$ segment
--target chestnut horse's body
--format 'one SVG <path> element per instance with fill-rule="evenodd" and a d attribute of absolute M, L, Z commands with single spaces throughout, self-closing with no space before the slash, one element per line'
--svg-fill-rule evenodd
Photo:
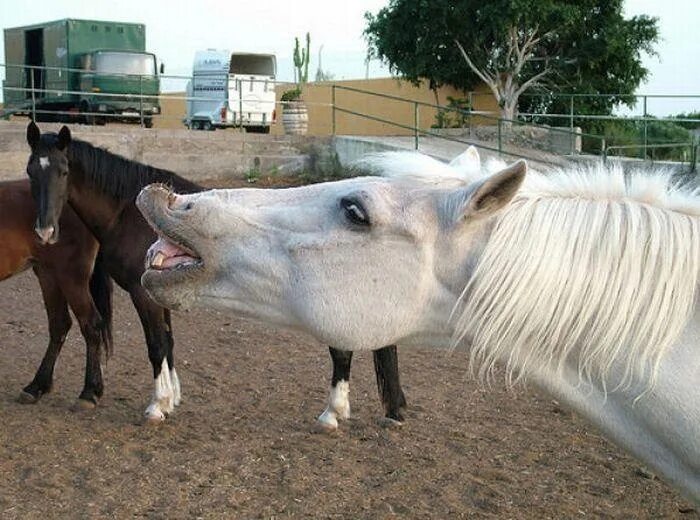
<path fill-rule="evenodd" d="M 32 196 L 29 181 L 0 182 L 0 280 L 5 280 L 31 267 L 39 280 L 48 317 L 50 338 L 48 348 L 34 379 L 22 392 L 20 399 L 25 402 L 34 402 L 51 390 L 54 366 L 71 325 L 69 306 L 78 321 L 87 346 L 87 357 L 85 383 L 79 402 L 94 405 L 103 392 L 100 356 L 103 345 L 109 353 L 111 349 L 111 281 L 102 269 L 101 263 L 96 264 L 99 246 L 93 236 L 71 208 L 67 206 L 61 216 L 62 239 L 54 244 L 42 245 L 35 233 L 36 208 Z"/>

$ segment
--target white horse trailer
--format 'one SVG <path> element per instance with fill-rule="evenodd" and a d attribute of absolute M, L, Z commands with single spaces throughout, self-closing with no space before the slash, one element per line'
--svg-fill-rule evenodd
<path fill-rule="evenodd" d="M 271 124 L 276 120 L 275 96 L 276 57 L 272 54 L 231 53 L 227 50 L 216 50 L 210 49 L 195 53 L 192 77 L 187 86 L 187 113 L 184 123 L 188 128 L 207 130 L 237 126 L 245 127 L 249 131 L 269 133 Z"/>

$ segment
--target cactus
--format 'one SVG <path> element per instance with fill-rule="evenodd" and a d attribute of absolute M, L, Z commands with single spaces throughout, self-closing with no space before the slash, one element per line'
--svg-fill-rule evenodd
<path fill-rule="evenodd" d="M 307 82 L 308 78 L 308 72 L 310 57 L 310 35 L 307 31 L 306 38 L 306 49 L 300 49 L 299 39 L 295 36 L 295 44 L 293 56 L 295 71 L 295 76 L 299 88 Z"/>

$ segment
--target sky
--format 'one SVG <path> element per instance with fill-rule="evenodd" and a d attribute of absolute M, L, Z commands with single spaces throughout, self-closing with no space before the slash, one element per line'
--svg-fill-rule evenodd
<path fill-rule="evenodd" d="M 154 52 L 165 65 L 166 74 L 186 74 L 190 72 L 195 51 L 210 48 L 223 48 L 237 51 L 271 52 L 277 55 L 279 80 L 293 80 L 292 50 L 295 36 L 303 38 L 307 30 L 311 35 L 311 62 L 309 75 L 312 80 L 318 66 L 319 47 L 323 44 L 322 59 L 323 69 L 332 73 L 337 80 L 389 76 L 388 68 L 377 61 L 365 63 L 367 46 L 362 34 L 365 25 L 364 12 L 377 13 L 389 0 L 297 0 L 293 2 L 277 0 L 259 0 L 255 2 L 239 0 L 116 0 L 58 0 L 30 2 L 23 0 L 0 0 L 0 28 L 20 26 L 63 18 L 80 18 L 137 22 L 146 24 L 147 50 Z M 638 91 L 650 94 L 700 94 L 700 38 L 697 34 L 697 25 L 700 18 L 700 0 L 625 0 L 625 11 L 627 15 L 646 14 L 659 17 L 662 41 L 656 46 L 661 57 L 645 57 L 645 63 L 651 72 L 649 80 Z M 648 102 L 650 111 L 656 115 L 700 109 L 700 98 L 692 102 L 685 100 L 656 100 Z M 183 85 L 172 82 L 164 84 L 166 90 L 184 89 Z M 4 63 L 4 48 L 0 47 L 0 63 Z"/>

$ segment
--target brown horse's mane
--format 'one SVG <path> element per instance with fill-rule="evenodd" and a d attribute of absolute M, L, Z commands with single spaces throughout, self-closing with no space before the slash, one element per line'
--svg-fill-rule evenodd
<path fill-rule="evenodd" d="M 204 190 L 200 186 L 179 176 L 171 171 L 154 167 L 126 158 L 84 141 L 73 139 L 69 145 L 68 154 L 71 170 L 79 170 L 84 176 L 86 181 L 102 192 L 121 200 L 134 200 L 142 188 L 150 184 L 157 183 L 166 184 L 178 193 L 190 193 Z"/>

